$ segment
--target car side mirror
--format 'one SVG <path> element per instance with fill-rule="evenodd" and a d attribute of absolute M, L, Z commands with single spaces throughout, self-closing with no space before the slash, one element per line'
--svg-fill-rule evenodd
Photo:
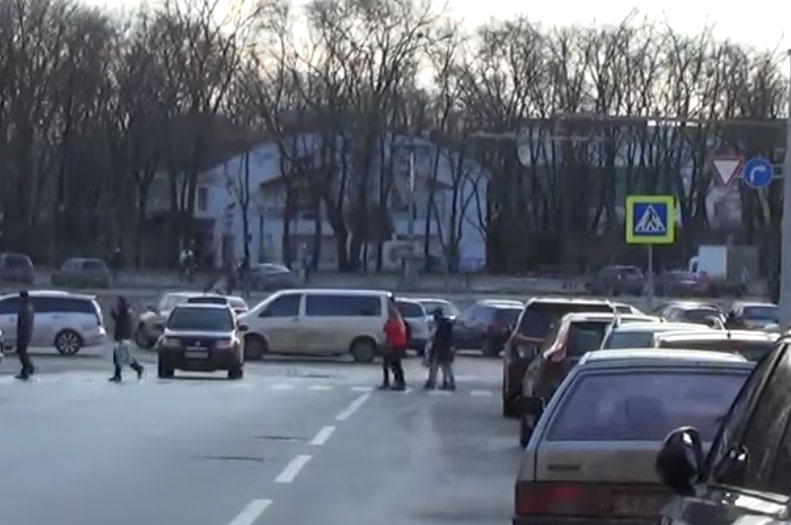
<path fill-rule="evenodd" d="M 677 494 L 682 495 L 694 495 L 694 484 L 700 480 L 702 473 L 704 458 L 701 438 L 699 433 L 694 427 L 682 427 L 668 434 L 656 459 L 656 470 L 663 484 Z"/>
<path fill-rule="evenodd" d="M 538 397 L 522 397 L 519 403 L 520 415 L 526 415 L 533 416 L 537 422 L 544 410 L 544 402 L 542 398 Z"/>
<path fill-rule="evenodd" d="M 238 326 L 238 330 L 242 332 L 246 332 L 249 331 L 249 326 L 245 324 L 239 324 Z"/>

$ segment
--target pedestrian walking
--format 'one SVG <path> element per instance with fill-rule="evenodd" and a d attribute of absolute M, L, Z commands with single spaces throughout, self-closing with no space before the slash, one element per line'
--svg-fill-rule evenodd
<path fill-rule="evenodd" d="M 110 258 L 110 262 L 112 274 L 113 284 L 118 286 L 119 275 L 121 270 L 123 266 L 123 253 L 120 247 L 116 246 L 112 253 Z"/>
<path fill-rule="evenodd" d="M 392 370 L 394 382 L 392 389 L 399 391 L 404 391 L 406 387 L 402 360 L 405 356 L 407 344 L 406 330 L 404 322 L 395 310 L 384 326 L 384 330 L 386 338 L 386 347 L 382 359 L 383 381 L 379 388 L 381 390 L 391 389 L 389 374 Z"/>
<path fill-rule="evenodd" d="M 432 389 L 436 388 L 436 384 L 438 372 L 441 368 L 442 374 L 442 385 L 440 389 L 454 391 L 456 390 L 455 378 L 453 370 L 454 350 L 452 344 L 452 324 L 451 320 L 444 316 L 441 309 L 436 309 L 433 314 L 434 322 L 434 330 L 430 340 L 430 344 L 426 357 L 428 361 L 429 371 L 428 378 L 424 386 L 425 389 Z"/>
<path fill-rule="evenodd" d="M 21 365 L 21 369 L 20 374 L 15 377 L 26 382 L 35 372 L 35 368 L 33 365 L 28 353 L 28 347 L 31 340 L 34 324 L 35 312 L 27 291 L 21 291 L 19 294 L 19 306 L 17 314 L 16 333 L 16 344 L 18 357 Z"/>
<path fill-rule="evenodd" d="M 133 352 L 134 345 L 133 340 L 133 326 L 134 326 L 132 310 L 126 298 L 120 295 L 117 302 L 116 308 L 111 311 L 111 315 L 114 322 L 114 337 L 115 345 L 113 353 L 114 369 L 114 374 L 108 381 L 119 383 L 122 381 L 122 369 L 127 366 L 131 367 L 137 374 L 139 381 L 143 376 L 144 368 L 137 361 L 134 357 Z"/>

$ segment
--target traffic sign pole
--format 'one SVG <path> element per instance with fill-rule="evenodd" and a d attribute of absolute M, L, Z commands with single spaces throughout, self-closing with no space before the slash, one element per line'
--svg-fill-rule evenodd
<path fill-rule="evenodd" d="M 648 281 L 647 285 L 648 291 L 648 296 L 649 310 L 653 310 L 654 304 L 654 296 L 655 292 L 654 285 L 653 257 L 653 244 L 648 244 Z"/>
<path fill-rule="evenodd" d="M 784 330 L 791 327 L 791 84 L 789 84 L 788 99 L 788 105 L 787 128 L 785 158 L 783 169 L 783 210 L 781 226 L 781 243 L 780 285 L 779 317 L 780 325 Z M 791 49 L 787 54 L 791 59 Z"/>

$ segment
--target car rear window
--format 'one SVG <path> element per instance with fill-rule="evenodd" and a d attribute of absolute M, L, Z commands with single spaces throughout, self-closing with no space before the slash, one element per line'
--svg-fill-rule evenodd
<path fill-rule="evenodd" d="M 642 278 L 643 276 L 642 272 L 638 268 L 634 267 L 625 267 L 619 269 L 618 272 L 619 275 L 626 278 Z"/>
<path fill-rule="evenodd" d="M 418 304 L 409 302 L 397 301 L 397 306 L 402 316 L 410 318 L 425 317 L 425 314 L 422 307 Z"/>
<path fill-rule="evenodd" d="M 584 312 L 613 312 L 612 307 L 606 303 L 582 303 L 584 304 L 535 302 L 528 305 L 523 314 L 520 322 L 518 332 L 522 335 L 529 337 L 540 338 L 545 338 L 553 326 L 565 315 L 569 313 Z"/>
<path fill-rule="evenodd" d="M 208 296 L 195 296 L 193 297 L 189 297 L 186 302 L 190 304 L 210 304 L 225 305 L 229 303 L 228 299 L 224 297 Z"/>
<path fill-rule="evenodd" d="M 584 355 L 586 352 L 595 350 L 599 348 L 605 333 L 610 323 L 608 322 L 575 322 L 570 324 L 566 346 L 566 356 L 578 357 Z"/>
<path fill-rule="evenodd" d="M 10 268 L 27 268 L 32 267 L 32 263 L 28 257 L 23 255 L 13 255 L 9 254 L 2 257 L 2 263 L 5 267 Z"/>
<path fill-rule="evenodd" d="M 233 328 L 233 319 L 229 311 L 225 309 L 213 308 L 191 308 L 177 307 L 171 314 L 167 325 L 169 329 L 176 330 L 224 331 L 231 331 Z"/>
<path fill-rule="evenodd" d="M 661 348 L 682 349 L 729 352 L 736 352 L 740 354 L 750 361 L 756 361 L 772 350 L 775 345 L 774 341 L 762 341 L 758 340 L 754 341 L 719 339 L 714 340 L 706 339 L 681 338 L 666 340 L 660 339 L 657 346 Z"/>
<path fill-rule="evenodd" d="M 87 260 L 82 262 L 82 268 L 88 270 L 103 270 L 107 267 L 103 261 L 95 260 Z"/>
<path fill-rule="evenodd" d="M 722 314 L 717 309 L 711 308 L 702 308 L 698 309 L 692 309 L 683 311 L 682 317 L 691 321 L 697 322 L 701 322 L 712 316 L 718 317 Z"/>
<path fill-rule="evenodd" d="M 505 308 L 499 309 L 495 312 L 495 320 L 500 323 L 506 325 L 515 325 L 521 312 L 522 312 L 522 308 Z"/>
<path fill-rule="evenodd" d="M 381 315 L 381 302 L 379 296 L 353 295 L 339 295 L 324 294 L 320 295 L 307 295 L 306 300 L 306 316 L 339 317 L 377 317 Z"/>
<path fill-rule="evenodd" d="M 759 320 L 764 321 L 777 322 L 778 318 L 778 308 L 775 306 L 752 306 L 744 308 L 743 315 L 744 318 L 750 320 Z"/>
<path fill-rule="evenodd" d="M 602 346 L 602 348 L 609 349 L 642 348 L 652 347 L 654 332 L 634 332 L 636 331 L 627 332 L 613 331 L 609 336 Z"/>
<path fill-rule="evenodd" d="M 547 437 L 550 441 L 629 441 L 636 440 L 661 441 L 672 430 L 681 426 L 690 425 L 698 429 L 704 441 L 711 441 L 717 429 L 719 418 L 726 413 L 749 373 L 745 371 L 717 372 L 710 370 L 682 372 L 635 372 L 612 374 L 594 374 L 579 376 L 570 393 L 565 396 L 552 421 Z"/>

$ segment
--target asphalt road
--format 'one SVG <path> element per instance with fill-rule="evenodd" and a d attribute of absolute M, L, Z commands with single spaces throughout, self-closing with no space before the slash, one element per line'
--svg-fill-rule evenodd
<path fill-rule="evenodd" d="M 340 525 L 509 524 L 514 480 L 520 456 L 515 423 L 501 418 L 499 402 L 500 361 L 469 356 L 457 358 L 458 393 L 422 392 L 425 373 L 415 358 L 407 361 L 408 392 L 379 392 L 370 388 L 381 379 L 378 365 L 363 366 L 340 360 L 295 361 L 277 358 L 247 365 L 244 380 L 229 382 L 221 375 L 179 375 L 173 380 L 158 380 L 151 365 L 148 377 L 139 384 L 130 370 L 121 386 L 107 383 L 110 367 L 108 349 L 95 349 L 72 359 L 53 355 L 46 349 L 33 356 L 41 371 L 35 381 L 22 384 L 11 377 L 17 366 L 15 355 L 8 355 L 0 368 L 0 521 L 13 525 L 51 525 L 56 523 L 88 525 L 193 525 L 336 524 Z M 152 354 L 142 353 L 143 362 L 153 362 Z"/>

